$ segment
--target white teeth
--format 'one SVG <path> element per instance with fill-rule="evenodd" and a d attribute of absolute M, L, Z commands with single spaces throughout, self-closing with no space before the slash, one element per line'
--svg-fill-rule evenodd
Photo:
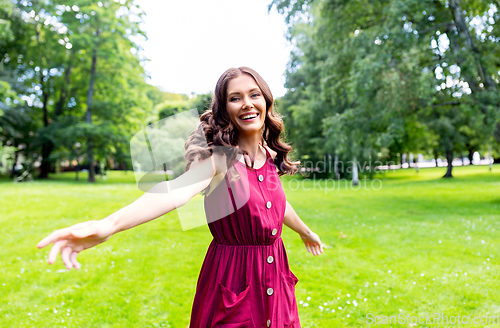
<path fill-rule="evenodd" d="M 251 114 L 249 115 L 243 116 L 241 119 L 245 120 L 246 119 L 257 117 L 257 114 Z"/>

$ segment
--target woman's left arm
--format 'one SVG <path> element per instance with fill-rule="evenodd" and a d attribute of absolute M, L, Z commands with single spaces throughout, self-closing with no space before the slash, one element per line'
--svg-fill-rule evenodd
<path fill-rule="evenodd" d="M 284 224 L 299 234 L 303 241 L 307 250 L 314 255 L 320 255 L 323 251 L 323 246 L 320 239 L 318 235 L 309 229 L 309 228 L 299 217 L 296 213 L 293 208 L 287 200 L 286 204 L 286 208 L 284 218 Z"/>

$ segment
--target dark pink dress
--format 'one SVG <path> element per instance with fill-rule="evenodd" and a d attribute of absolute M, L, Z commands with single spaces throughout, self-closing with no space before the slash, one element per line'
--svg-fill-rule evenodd
<path fill-rule="evenodd" d="M 205 199 L 205 210 L 210 230 L 214 238 L 209 247 L 199 277 L 191 317 L 190 327 L 202 328 L 211 327 L 225 327 L 229 328 L 244 327 L 300 327 L 295 292 L 295 286 L 299 279 L 290 271 L 286 251 L 281 236 L 286 205 L 286 197 L 271 156 L 266 148 L 267 160 L 263 167 L 256 169 L 251 169 L 236 159 L 234 167 L 248 177 L 248 182 L 244 183 L 234 182 L 227 176 Z M 230 202 L 236 210 L 231 214 L 214 221 L 221 212 L 221 207 L 228 207 L 219 196 L 229 189 Z M 237 206 L 234 195 L 248 192 L 249 198 L 243 206 Z"/>

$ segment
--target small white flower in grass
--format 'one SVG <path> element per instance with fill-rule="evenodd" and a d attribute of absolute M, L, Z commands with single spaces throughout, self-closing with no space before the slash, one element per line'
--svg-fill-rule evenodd
<path fill-rule="evenodd" d="M 490 261 L 490 258 L 487 258 L 487 261 Z"/>
<path fill-rule="evenodd" d="M 469 286 L 468 282 L 467 284 L 466 282 L 466 286 Z"/>
<path fill-rule="evenodd" d="M 347 314 L 347 318 L 351 317 L 349 316 L 351 315 Z"/>
<path fill-rule="evenodd" d="M 310 305 L 308 303 L 304 303 L 303 306 L 304 307 L 306 307 Z"/>
<path fill-rule="evenodd" d="M 487 267 L 487 270 L 491 269 L 489 268 L 491 267 Z"/>
<path fill-rule="evenodd" d="M 465 272 L 464 275 L 467 275 L 467 272 Z"/>
<path fill-rule="evenodd" d="M 480 242 L 483 244 L 485 244 L 485 241 L 483 240 Z"/>
<path fill-rule="evenodd" d="M 377 286 L 377 282 L 372 283 L 376 286 Z"/>
<path fill-rule="evenodd" d="M 422 278 L 424 275 L 424 273 L 421 273 Z"/>
<path fill-rule="evenodd" d="M 67 316 L 70 316 L 70 313 L 67 313 Z"/>
<path fill-rule="evenodd" d="M 431 279 L 434 281 L 435 281 L 435 278 Z"/>
<path fill-rule="evenodd" d="M 29 313 L 27 314 L 30 316 L 33 314 Z"/>
<path fill-rule="evenodd" d="M 128 262 L 132 262 L 132 259 L 128 259 Z"/>
<path fill-rule="evenodd" d="M 307 301 L 310 301 L 311 299 L 312 298 L 308 296 L 307 299 Z"/>
<path fill-rule="evenodd" d="M 323 308 L 324 310 L 323 306 L 319 306 L 319 308 L 322 312 Z"/>
<path fill-rule="evenodd" d="M 333 310 L 330 312 L 334 313 L 335 311 L 335 309 L 331 309 Z"/>
<path fill-rule="evenodd" d="M 456 272 L 455 276 L 458 277 L 458 274 Z"/>
<path fill-rule="evenodd" d="M 337 300 L 340 300 L 340 297 L 337 297 Z"/>
<path fill-rule="evenodd" d="M 350 297 L 350 294 L 345 295 L 348 297 Z"/>
<path fill-rule="evenodd" d="M 394 294 L 394 298 L 397 298 L 396 294 L 395 296 Z"/>
<path fill-rule="evenodd" d="M 300 299 L 299 304 L 303 304 L 303 300 L 301 300 Z"/>
<path fill-rule="evenodd" d="M 350 304 L 350 301 L 346 301 L 347 304 Z"/>
<path fill-rule="evenodd" d="M 389 270 L 388 269 L 388 273 L 391 273 L 393 271 Z"/>
<path fill-rule="evenodd" d="M 367 300 L 367 298 L 364 298 L 364 302 L 368 301 Z"/>
<path fill-rule="evenodd" d="M 338 307 L 339 310 L 342 310 L 342 307 Z"/>
<path fill-rule="evenodd" d="M 390 290 L 387 290 L 387 293 L 390 293 Z"/>
<path fill-rule="evenodd" d="M 55 313 L 59 313 L 58 312 L 55 308 L 53 312 Z"/>
<path fill-rule="evenodd" d="M 440 244 L 443 242 L 440 240 L 437 242 Z"/>

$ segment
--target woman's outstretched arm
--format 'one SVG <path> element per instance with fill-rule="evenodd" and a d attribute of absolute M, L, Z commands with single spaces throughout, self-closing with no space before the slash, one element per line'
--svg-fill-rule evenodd
<path fill-rule="evenodd" d="M 307 250 L 314 255 L 320 255 L 323 251 L 323 246 L 320 239 L 318 235 L 309 229 L 309 228 L 299 217 L 296 213 L 293 208 L 287 200 L 286 204 L 286 208 L 284 218 L 284 224 L 299 234 L 303 241 Z"/>
<path fill-rule="evenodd" d="M 182 175 L 171 181 L 159 183 L 132 203 L 101 220 L 93 220 L 80 223 L 53 232 L 38 243 L 37 247 L 42 248 L 53 243 L 48 259 L 49 264 L 54 263 L 59 252 L 61 252 L 61 259 L 69 271 L 72 267 L 79 269 L 80 265 L 76 259 L 78 253 L 108 240 L 112 235 L 155 219 L 183 205 L 208 186 L 217 171 L 213 156 L 203 160 L 196 159 L 191 165 L 190 169 Z"/>

